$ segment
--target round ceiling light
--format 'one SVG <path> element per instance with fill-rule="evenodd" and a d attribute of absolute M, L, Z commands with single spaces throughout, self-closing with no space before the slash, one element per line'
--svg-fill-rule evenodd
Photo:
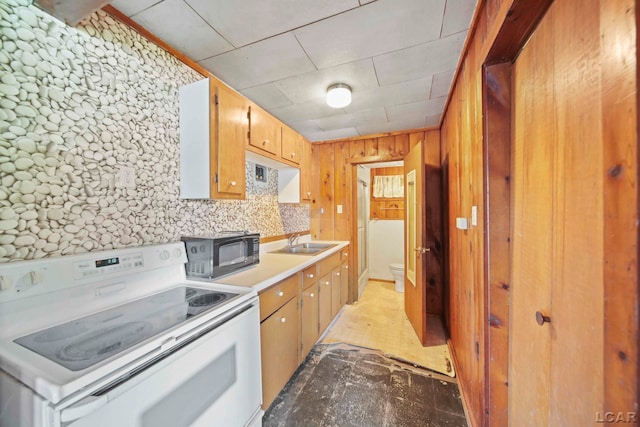
<path fill-rule="evenodd" d="M 332 85 L 328 87 L 327 92 L 327 96 L 326 101 L 329 106 L 335 108 L 341 108 L 346 106 L 351 103 L 351 88 L 347 85 L 342 83 L 338 83 Z"/>

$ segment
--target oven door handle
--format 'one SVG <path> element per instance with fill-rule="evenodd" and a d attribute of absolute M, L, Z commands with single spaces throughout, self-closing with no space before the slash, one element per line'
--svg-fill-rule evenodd
<path fill-rule="evenodd" d="M 60 416 L 60 420 L 63 422 L 69 422 L 85 416 L 97 410 L 101 407 L 107 404 L 109 400 L 107 395 L 97 396 L 90 395 L 73 405 L 62 410 Z"/>

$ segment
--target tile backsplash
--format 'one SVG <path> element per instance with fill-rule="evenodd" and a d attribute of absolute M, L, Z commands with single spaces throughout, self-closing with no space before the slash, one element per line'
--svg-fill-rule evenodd
<path fill-rule="evenodd" d="M 74 27 L 69 27 L 24 0 L 0 0 L 0 262 L 172 241 L 185 234 L 199 234 L 227 230 L 248 230 L 271 236 L 309 229 L 309 207 L 304 205 L 285 205 L 277 203 L 277 170 L 270 169 L 267 188 L 256 187 L 250 178 L 254 164 L 247 162 L 247 199 L 242 201 L 204 200 L 179 200 L 178 88 L 203 77 L 130 28 L 100 10 Z M 135 169 L 135 188 L 121 188 L 118 173 L 124 167 Z"/>

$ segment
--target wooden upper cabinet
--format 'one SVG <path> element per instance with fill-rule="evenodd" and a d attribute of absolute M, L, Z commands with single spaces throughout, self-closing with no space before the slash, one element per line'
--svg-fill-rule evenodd
<path fill-rule="evenodd" d="M 311 202 L 313 197 L 312 172 L 312 145 L 309 141 L 302 139 L 301 146 L 302 144 L 302 157 L 300 165 L 300 174 L 301 200 L 305 202 Z"/>
<path fill-rule="evenodd" d="M 302 136 L 295 132 L 291 129 L 285 126 L 282 126 L 282 138 L 281 157 L 294 163 L 298 164 L 301 162 L 302 154 Z"/>
<path fill-rule="evenodd" d="M 245 144 L 248 124 L 247 117 L 247 105 L 244 97 L 223 85 L 217 85 L 215 89 L 216 117 L 214 123 L 216 139 L 216 150 L 211 150 L 212 159 L 216 159 L 211 164 L 217 165 L 217 175 L 214 175 L 214 184 L 211 189 L 212 198 L 235 198 L 244 199 L 246 186 L 245 161 Z"/>
<path fill-rule="evenodd" d="M 281 124 L 274 118 L 255 104 L 251 104 L 249 116 L 249 145 L 276 156 L 280 158 L 281 152 Z"/>
<path fill-rule="evenodd" d="M 212 77 L 181 87 L 179 91 L 180 109 L 180 199 L 245 199 L 245 154 L 247 134 L 247 106 L 245 98 Z"/>

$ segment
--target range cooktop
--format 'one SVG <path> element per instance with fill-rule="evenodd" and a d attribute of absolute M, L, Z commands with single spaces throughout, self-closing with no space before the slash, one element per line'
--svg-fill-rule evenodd
<path fill-rule="evenodd" d="M 147 339 L 152 337 L 231 300 L 240 294 L 200 288 L 182 286 L 156 294 L 104 311 L 52 327 L 15 339 L 14 342 L 35 352 L 48 359 L 73 371 L 77 371 L 88 368 Z"/>

